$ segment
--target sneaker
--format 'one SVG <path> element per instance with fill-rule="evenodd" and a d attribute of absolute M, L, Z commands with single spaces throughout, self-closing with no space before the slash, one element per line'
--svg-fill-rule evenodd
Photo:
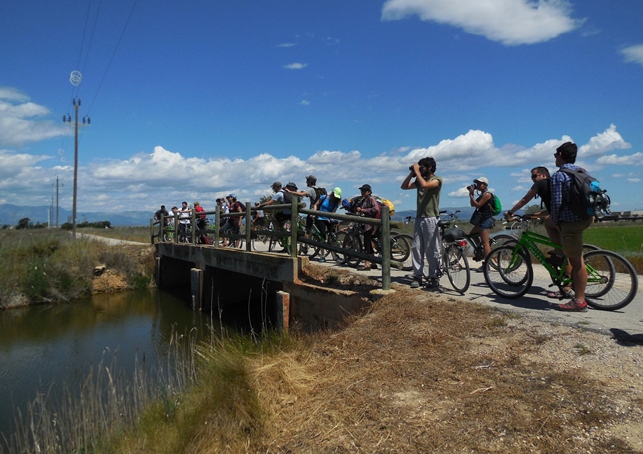
<path fill-rule="evenodd" d="M 414 276 L 413 281 L 410 286 L 412 288 L 419 288 L 421 285 L 421 278 L 417 278 L 415 277 Z"/>
<path fill-rule="evenodd" d="M 569 302 L 562 304 L 558 305 L 558 310 L 565 311 L 585 312 L 588 310 L 586 301 L 578 301 L 573 297 Z"/>
<path fill-rule="evenodd" d="M 427 281 L 425 288 L 432 289 L 439 288 L 439 279 L 435 277 L 430 277 Z"/>
<path fill-rule="evenodd" d="M 322 256 L 319 258 L 319 262 L 325 263 L 326 262 L 326 258 L 323 256 Z"/>

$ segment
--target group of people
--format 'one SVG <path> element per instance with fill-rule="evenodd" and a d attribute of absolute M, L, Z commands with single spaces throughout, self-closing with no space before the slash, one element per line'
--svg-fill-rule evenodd
<path fill-rule="evenodd" d="M 165 205 L 161 205 L 160 209 L 156 211 L 153 218 L 155 222 L 159 224 L 159 237 L 161 237 L 164 225 L 165 226 L 175 225 L 178 218 L 179 230 L 179 235 L 186 235 L 190 224 L 193 210 L 197 213 L 201 213 L 205 211 L 201 204 L 197 201 L 194 202 L 193 207 L 189 206 L 187 202 L 183 200 L 180 210 L 177 206 L 173 206 L 169 213 L 166 209 Z M 196 222 L 197 226 L 201 229 L 205 229 L 206 225 L 206 214 L 198 214 Z"/>
<path fill-rule="evenodd" d="M 328 192 L 325 188 L 317 187 L 317 178 L 313 175 L 307 175 L 306 180 L 306 187 L 300 191 L 295 183 L 290 182 L 283 186 L 279 181 L 272 183 L 273 197 L 269 200 L 256 205 L 258 209 L 274 204 L 287 204 L 291 202 L 293 196 L 309 199 L 309 209 L 326 213 L 335 213 L 345 199 L 342 198 L 342 190 L 339 186 Z M 354 213 L 365 217 L 376 218 L 381 217 L 381 207 L 373 195 L 372 187 L 368 184 L 364 184 L 359 188 L 360 196 L 355 198 L 355 204 L 351 205 Z M 325 215 L 306 215 L 306 236 L 309 234 L 314 224 L 324 238 L 338 223 Z M 373 225 L 363 224 L 364 248 L 366 253 L 372 255 L 373 251 L 372 238 L 374 231 Z M 274 218 L 278 225 L 282 225 L 290 218 L 292 213 L 290 209 L 285 209 L 274 214 Z M 366 261 L 359 269 L 373 269 L 378 268 L 376 264 Z"/>
<path fill-rule="evenodd" d="M 555 164 L 559 169 L 551 178 L 548 168 L 541 166 L 531 169 L 532 188 L 504 215 L 508 219 L 512 218 L 514 213 L 536 196 L 540 197 L 545 209 L 540 214 L 545 220 L 545 227 L 552 242 L 562 245 L 562 250 L 554 250 L 550 255 L 551 263 L 562 264 L 566 255 L 569 265 L 567 272 L 571 274 L 574 283 L 573 288 L 563 288 L 561 292 L 552 292 L 547 296 L 561 298 L 568 298 L 568 302 L 558 305 L 559 309 L 565 311 L 586 311 L 585 290 L 587 282 L 587 274 L 582 255 L 583 233 L 592 223 L 592 217 L 583 217 L 577 214 L 569 202 L 572 189 L 572 177 L 564 171 L 581 169 L 575 163 L 577 155 L 577 145 L 571 142 L 566 142 L 559 146 L 554 154 Z M 428 262 L 429 273 L 425 287 L 434 288 L 439 286 L 438 270 L 440 261 L 439 203 L 443 179 L 436 175 L 436 161 L 430 157 L 425 157 L 410 167 L 409 172 L 402 184 L 401 190 L 417 190 L 417 212 L 414 228 L 412 255 L 413 273 L 412 288 L 419 288 L 423 283 L 424 259 Z M 488 191 L 489 183 L 487 178 L 481 177 L 474 180 L 472 185 L 468 187 L 470 205 L 475 208 L 471 221 L 473 225 L 472 234 L 479 233 L 486 257 L 491 251 L 489 242 L 490 232 L 493 227 L 492 205 L 493 195 Z"/>

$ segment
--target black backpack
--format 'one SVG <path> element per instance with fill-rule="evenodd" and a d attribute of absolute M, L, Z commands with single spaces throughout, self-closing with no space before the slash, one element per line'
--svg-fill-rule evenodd
<path fill-rule="evenodd" d="M 601 189 L 599 181 L 594 178 L 584 169 L 580 168 L 577 170 L 567 168 L 560 170 L 569 175 L 572 180 L 570 192 L 563 195 L 563 199 L 574 214 L 584 219 L 595 216 L 602 217 L 610 214 L 610 199 L 605 190 Z"/>
<path fill-rule="evenodd" d="M 325 188 L 321 187 L 312 187 L 315 189 L 316 197 L 315 202 L 320 199 L 322 195 L 327 195 L 327 191 Z"/>

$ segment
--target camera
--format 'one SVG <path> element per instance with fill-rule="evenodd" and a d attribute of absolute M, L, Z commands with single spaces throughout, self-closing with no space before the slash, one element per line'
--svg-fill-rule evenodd
<path fill-rule="evenodd" d="M 413 171 L 414 170 L 414 166 L 412 165 L 410 166 L 409 167 L 409 171 Z"/>
<path fill-rule="evenodd" d="M 467 190 L 471 192 L 472 191 L 476 189 L 476 185 L 474 184 L 472 185 L 470 185 L 466 187 Z"/>

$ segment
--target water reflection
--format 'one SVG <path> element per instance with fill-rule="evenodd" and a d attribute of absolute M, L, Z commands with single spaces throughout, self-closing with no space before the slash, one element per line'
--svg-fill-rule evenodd
<path fill-rule="evenodd" d="M 98 295 L 91 298 L 64 305 L 31 307 L 0 312 L 0 402 L 4 403 L 0 418 L 0 432 L 7 434 L 12 429 L 15 412 L 18 408 L 24 413 L 28 401 L 34 398 L 39 390 L 49 393 L 54 400 L 61 393 L 63 381 L 72 389 L 77 389 L 79 384 L 87 375 L 89 368 L 102 362 L 110 364 L 115 356 L 126 377 L 130 375 L 136 361 L 144 361 L 153 367 L 165 356 L 173 333 L 186 333 L 195 328 L 200 336 L 208 336 L 209 316 L 189 309 L 186 303 L 176 296 L 187 292 L 168 293 L 156 290 L 143 290 L 109 295 Z"/>

